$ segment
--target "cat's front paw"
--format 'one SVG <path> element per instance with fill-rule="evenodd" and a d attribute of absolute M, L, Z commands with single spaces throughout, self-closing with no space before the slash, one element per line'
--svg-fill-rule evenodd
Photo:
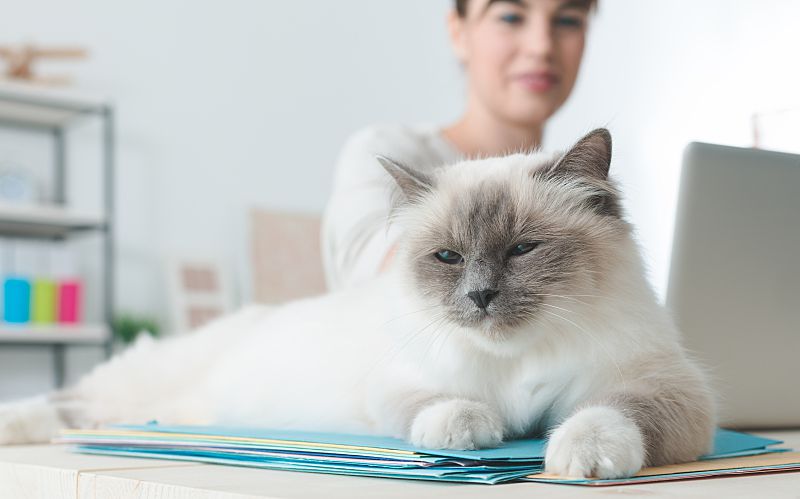
<path fill-rule="evenodd" d="M 563 476 L 580 477 L 614 478 L 629 477 L 641 469 L 645 460 L 645 451 L 641 433 L 636 424 L 616 409 L 609 407 L 590 407 L 579 412 L 568 419 L 551 434 L 547 447 L 545 459 L 545 471 Z"/>
<path fill-rule="evenodd" d="M 419 412 L 412 422 L 410 434 L 410 440 L 412 444 L 419 447 L 435 449 L 473 449 L 495 447 L 502 442 L 503 434 L 503 427 L 499 418 L 486 404 L 462 399 L 452 399 L 437 402 L 430 405 Z"/>

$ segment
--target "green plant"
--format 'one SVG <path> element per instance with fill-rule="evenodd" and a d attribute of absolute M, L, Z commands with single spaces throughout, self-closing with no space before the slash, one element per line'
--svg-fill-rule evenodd
<path fill-rule="evenodd" d="M 159 336 L 160 329 L 157 323 L 154 319 L 127 313 L 116 316 L 112 322 L 112 329 L 115 338 L 125 343 L 129 343 L 133 341 L 140 332 L 145 331 L 155 337 Z"/>

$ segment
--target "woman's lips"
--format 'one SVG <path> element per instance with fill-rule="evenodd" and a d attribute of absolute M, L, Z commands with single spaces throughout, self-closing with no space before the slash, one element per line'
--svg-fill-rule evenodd
<path fill-rule="evenodd" d="M 533 92 L 542 93 L 548 91 L 558 83 L 558 79 L 555 74 L 548 72 L 530 72 L 528 73 L 521 73 L 514 76 L 513 80 L 517 82 L 526 89 Z"/>

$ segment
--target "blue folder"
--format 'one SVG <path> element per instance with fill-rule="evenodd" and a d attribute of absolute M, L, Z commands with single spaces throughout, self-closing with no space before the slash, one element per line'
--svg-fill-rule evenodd
<path fill-rule="evenodd" d="M 542 471 L 546 441 L 539 438 L 510 441 L 497 448 L 476 450 L 437 450 L 417 448 L 402 440 L 378 436 L 211 426 L 167 426 L 149 424 L 136 426 L 127 425 L 95 430 L 65 430 L 59 441 L 78 444 L 77 451 L 85 453 L 193 461 L 284 470 L 380 477 L 485 483 L 491 484 L 520 478 Z M 776 452 L 768 447 L 781 442 L 752 435 L 721 429 L 716 433 L 714 451 L 701 459 L 708 459 Z"/>

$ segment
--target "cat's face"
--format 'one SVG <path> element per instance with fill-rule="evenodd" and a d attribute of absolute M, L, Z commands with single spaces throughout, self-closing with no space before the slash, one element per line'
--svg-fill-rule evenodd
<path fill-rule="evenodd" d="M 472 332 L 482 344 L 503 342 L 536 329 L 536 325 L 560 316 L 569 322 L 571 312 L 556 304 L 577 296 L 597 292 L 617 241 L 628 234 L 627 224 L 619 217 L 619 205 L 607 175 L 610 158 L 610 138 L 604 129 L 588 135 L 561 158 L 538 155 L 519 155 L 460 163 L 440 172 L 436 178 L 425 177 L 396 164 L 383 163 L 401 187 L 406 199 L 407 226 L 404 257 L 417 291 L 441 307 L 440 312 L 448 320 Z"/>

